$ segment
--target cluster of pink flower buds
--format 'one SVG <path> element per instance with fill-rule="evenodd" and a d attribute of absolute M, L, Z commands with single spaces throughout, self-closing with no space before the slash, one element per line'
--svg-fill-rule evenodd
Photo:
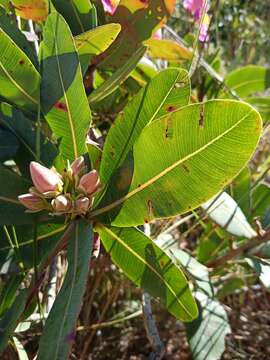
<path fill-rule="evenodd" d="M 200 30 L 199 39 L 200 41 L 205 42 L 209 40 L 208 30 L 209 26 L 209 17 L 207 13 L 209 9 L 209 5 L 207 4 L 207 0 L 184 0 L 183 4 L 185 9 L 187 9 L 193 16 L 196 22 L 201 22 L 201 26 Z M 203 17 L 202 22 L 201 19 L 202 15 Z"/>
<path fill-rule="evenodd" d="M 54 168 L 49 169 L 36 162 L 31 162 L 30 167 L 31 176 L 34 186 L 29 189 L 29 193 L 21 195 L 18 198 L 21 203 L 31 212 L 38 212 L 43 210 L 47 210 L 51 213 L 57 215 L 67 214 L 76 215 L 85 215 L 91 207 L 93 202 L 93 195 L 100 189 L 100 180 L 97 171 L 95 170 L 88 172 L 83 157 L 81 156 L 65 169 L 61 176 Z"/>

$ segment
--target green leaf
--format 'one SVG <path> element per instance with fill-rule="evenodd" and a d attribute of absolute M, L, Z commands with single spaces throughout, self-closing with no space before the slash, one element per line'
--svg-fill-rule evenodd
<path fill-rule="evenodd" d="M 10 277 L 1 287 L 0 302 L 0 316 L 2 316 L 7 309 L 10 308 L 15 300 L 18 289 L 20 287 L 24 277 L 23 275 L 18 275 Z"/>
<path fill-rule="evenodd" d="M 105 68 L 116 69 L 123 66 L 127 59 L 140 47 L 143 42 L 151 37 L 155 31 L 165 23 L 173 12 L 175 5 L 175 0 L 157 0 L 153 1 L 127 0 L 121 0 L 120 6 L 118 6 L 114 16 L 110 17 L 111 22 L 120 23 L 121 27 L 121 32 L 117 39 L 108 51 L 104 60 L 100 65 L 101 68 Z"/>
<path fill-rule="evenodd" d="M 91 114 L 84 88 L 80 65 L 73 38 L 68 26 L 62 16 L 57 13 L 52 13 L 48 18 L 44 30 L 44 39 L 41 50 L 42 58 L 42 74 L 41 93 L 42 109 L 47 120 L 55 136 L 60 139 L 60 150 L 65 159 L 73 160 L 87 151 L 85 143 L 86 139 L 86 135 L 91 121 Z"/>
<path fill-rule="evenodd" d="M 46 19 L 49 11 L 49 1 L 47 0 L 11 0 L 14 5 L 16 10 L 16 14 L 24 19 L 31 19 L 35 21 L 42 21 Z"/>
<path fill-rule="evenodd" d="M 55 146 L 41 133 L 40 138 L 40 159 L 37 158 L 36 153 L 36 128 L 33 123 L 27 118 L 18 110 L 7 104 L 0 104 L 0 125 L 7 129 L 14 136 L 16 140 L 19 145 L 19 150 L 16 155 L 14 159 L 19 168 L 21 172 L 24 176 L 30 177 L 29 165 L 30 161 L 34 160 L 43 163 L 46 167 L 51 167 L 55 158 L 57 154 L 57 150 Z"/>
<path fill-rule="evenodd" d="M 67 358 L 75 335 L 75 327 L 77 318 L 80 310 L 87 279 L 92 250 L 92 230 L 91 226 L 82 220 L 75 222 L 73 231 L 70 236 L 67 254 L 68 268 L 64 282 L 58 295 L 57 296 L 51 311 L 47 319 L 43 333 L 41 337 L 38 356 L 38 359 L 47 360 L 57 359 L 61 360 Z"/>
<path fill-rule="evenodd" d="M 153 241 L 140 231 L 134 228 L 122 228 L 108 227 L 98 224 L 96 228 L 102 240 L 104 246 L 111 256 L 116 265 L 119 266 L 130 280 L 154 297 L 159 298 L 169 311 L 176 317 L 184 321 L 190 321 L 197 317 L 197 307 L 189 288 L 188 283 L 182 271 L 177 267 L 173 263 L 170 259 Z"/>
<path fill-rule="evenodd" d="M 191 60 L 192 58 L 192 52 L 187 48 L 174 41 L 166 39 L 159 39 L 151 38 L 145 42 L 145 45 L 147 45 L 149 54 L 152 58 L 156 58 L 169 61 L 176 61 Z"/>
<path fill-rule="evenodd" d="M 128 153 L 132 148 L 136 140 L 145 126 L 152 121 L 165 114 L 178 109 L 183 106 L 188 104 L 190 95 L 190 82 L 186 71 L 182 69 L 173 68 L 162 71 L 151 80 L 146 87 L 140 90 L 140 91 L 125 108 L 123 113 L 119 115 L 109 132 L 105 142 L 101 166 L 100 174 L 103 185 L 105 185 L 113 173 L 124 161 Z"/>
<path fill-rule="evenodd" d="M 186 324 L 187 335 L 192 354 L 192 359 L 197 360 L 216 360 L 221 358 L 221 356 L 225 349 L 225 339 L 227 334 L 231 333 L 231 331 L 226 312 L 221 304 L 207 297 L 207 295 L 198 292 L 196 296 L 199 302 L 199 317 L 193 322 Z"/>
<path fill-rule="evenodd" d="M 97 25 L 96 12 L 95 7 L 91 4 L 90 0 L 53 0 L 52 2 L 55 8 L 65 19 L 73 33 L 75 35 L 83 33 L 88 30 L 89 30 Z"/>
<path fill-rule="evenodd" d="M 12 306 L 8 309 L 0 319 L 0 353 L 2 353 L 6 346 L 10 336 L 11 336 L 15 329 L 17 324 L 18 319 L 21 315 L 23 312 L 26 303 L 27 297 L 27 290 L 22 290 L 17 297 L 15 301 Z"/>
<path fill-rule="evenodd" d="M 117 89 L 120 84 L 125 81 L 128 76 L 136 66 L 146 51 L 146 47 L 141 46 L 120 68 L 113 73 L 113 75 L 108 78 L 102 85 L 92 92 L 88 99 L 90 103 L 94 103 L 100 101 Z"/>
<path fill-rule="evenodd" d="M 27 193 L 29 188 L 31 184 L 27 181 L 13 172 L 0 165 L 0 221 L 0 225 L 25 224 L 31 224 L 33 221 L 32 215 L 25 212 L 25 208 L 18 200 L 18 196 L 22 194 Z"/>
<path fill-rule="evenodd" d="M 209 276 L 209 272 L 207 267 L 200 263 L 194 258 L 187 253 L 180 249 L 177 241 L 169 234 L 161 234 L 155 242 L 170 258 L 177 266 L 183 267 L 185 271 L 189 274 L 196 283 L 198 288 L 206 294 L 212 298 L 214 294 L 213 289 Z"/>
<path fill-rule="evenodd" d="M 87 67 L 90 63 L 93 57 L 100 54 L 106 50 L 115 40 L 120 32 L 121 28 L 120 24 L 110 23 L 112 24 L 107 24 L 88 31 L 75 37 L 75 42 L 83 72 L 84 73 Z"/>
<path fill-rule="evenodd" d="M 10 131 L 4 130 L 0 128 L 0 161 L 3 162 L 7 160 L 13 159 L 18 149 L 19 145 L 16 136 L 13 135 Z"/>
<path fill-rule="evenodd" d="M 133 153 L 111 181 L 107 192 L 98 209 L 92 212 L 92 217 L 109 212 L 106 218 L 102 217 L 102 221 L 109 221 L 116 226 L 132 226 L 142 224 L 157 218 L 164 218 L 187 212 L 197 207 L 214 195 L 230 182 L 241 170 L 245 166 L 255 149 L 261 132 L 261 119 L 257 111 L 247 104 L 231 100 L 214 100 L 199 104 L 192 104 L 151 123 L 145 127 L 134 146 Z"/>
<path fill-rule="evenodd" d="M 237 93 L 241 97 L 247 97 L 257 92 L 261 92 L 265 90 L 270 87 L 270 69 L 260 66 L 253 65 L 250 65 L 234 70 L 227 75 L 225 79 L 225 83 L 229 88 Z"/>
<path fill-rule="evenodd" d="M 260 113 L 264 121 L 269 121 L 270 119 L 270 97 L 265 97 L 254 96 L 246 98 L 246 101 L 256 108 Z"/>
<path fill-rule="evenodd" d="M 29 46 L 26 46 L 27 41 L 17 28 L 15 24 L 11 22 L 4 13 L 0 10 L 0 96 L 4 98 L 9 102 L 27 111 L 34 112 L 37 108 L 39 96 L 39 92 L 40 76 L 33 63 L 27 55 L 24 51 L 24 49 L 29 49 Z"/>

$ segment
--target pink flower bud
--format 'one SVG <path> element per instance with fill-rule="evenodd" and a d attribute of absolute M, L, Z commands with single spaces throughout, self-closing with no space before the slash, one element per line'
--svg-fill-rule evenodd
<path fill-rule="evenodd" d="M 63 195 L 59 195 L 52 201 L 52 205 L 55 211 L 58 212 L 63 212 L 61 213 L 68 212 L 70 209 L 71 211 L 72 204 L 70 200 L 65 196 Z"/>
<path fill-rule="evenodd" d="M 82 176 L 79 183 L 78 190 L 88 195 L 92 194 L 95 192 L 96 192 L 100 185 L 100 181 L 98 173 L 96 170 L 92 170 L 92 171 Z"/>
<path fill-rule="evenodd" d="M 85 164 L 83 156 L 81 156 L 75 160 L 71 165 L 72 173 L 75 177 L 77 175 L 85 168 Z"/>
<path fill-rule="evenodd" d="M 37 196 L 33 194 L 27 193 L 29 194 L 25 194 L 18 196 L 18 200 L 28 209 L 32 211 L 40 211 L 46 208 L 44 201 L 44 200 Z"/>
<path fill-rule="evenodd" d="M 85 197 L 78 199 L 75 203 L 76 211 L 82 214 L 85 214 L 88 210 L 90 206 L 90 202 L 89 198 Z"/>
<path fill-rule="evenodd" d="M 30 171 L 33 183 L 37 190 L 42 193 L 58 191 L 61 192 L 63 183 L 61 179 L 60 175 L 53 171 L 36 162 L 32 161 L 30 164 Z"/>
<path fill-rule="evenodd" d="M 104 11 L 110 13 L 108 14 L 113 15 L 115 13 L 116 9 L 119 4 L 120 0 L 101 0 L 102 4 L 104 8 Z"/>

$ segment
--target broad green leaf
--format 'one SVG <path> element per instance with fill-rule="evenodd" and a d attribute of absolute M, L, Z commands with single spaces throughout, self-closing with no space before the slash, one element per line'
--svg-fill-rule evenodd
<path fill-rule="evenodd" d="M 29 224 L 33 222 L 32 215 L 25 212 L 24 206 L 20 204 L 18 200 L 18 196 L 22 194 L 27 193 L 29 188 L 31 184 L 27 181 L 13 172 L 0 165 L 0 221 L 0 225 L 19 224 Z"/>
<path fill-rule="evenodd" d="M 250 239 L 258 235 L 250 225 L 241 209 L 235 201 L 230 195 L 223 191 L 222 193 L 209 200 L 201 206 L 208 214 L 210 218 L 227 231 L 233 235 Z"/>
<path fill-rule="evenodd" d="M 21 315 L 23 312 L 26 303 L 27 297 L 27 290 L 22 290 L 17 297 L 15 301 L 11 307 L 6 311 L 0 319 L 0 354 L 2 353 L 6 346 L 10 336 L 11 336 L 15 329 L 17 324 L 18 319 Z"/>
<path fill-rule="evenodd" d="M 14 159 L 24 177 L 30 177 L 29 166 L 30 161 L 34 160 L 43 163 L 46 167 L 51 167 L 54 160 L 57 154 L 57 149 L 41 132 L 40 139 L 40 159 L 37 158 L 36 151 L 36 128 L 32 122 L 18 110 L 7 104 L 0 104 L 0 125 L 11 132 L 19 144 L 19 149 Z"/>
<path fill-rule="evenodd" d="M 14 5 L 16 10 L 16 14 L 24 19 L 30 19 L 36 21 L 42 21 L 46 19 L 48 15 L 49 9 L 49 1 L 47 0 L 12 0 L 13 5 Z"/>
<path fill-rule="evenodd" d="M 120 24 L 110 23 L 112 24 L 107 24 L 102 26 L 96 27 L 96 28 L 83 33 L 75 37 L 75 42 L 79 57 L 82 68 L 85 69 L 90 63 L 93 57 L 100 54 L 106 50 L 115 40 L 120 32 L 121 28 Z"/>
<path fill-rule="evenodd" d="M 53 0 L 52 2 L 55 8 L 65 19 L 69 25 L 72 32 L 75 35 L 83 33 L 88 30 L 89 30 L 97 25 L 96 12 L 95 7 L 91 4 L 90 0 Z"/>
<path fill-rule="evenodd" d="M 261 119 L 259 113 L 248 104 L 231 100 L 214 100 L 199 104 L 192 104 L 159 119 L 146 126 L 134 145 L 133 153 L 111 181 L 107 193 L 96 211 L 92 211 L 92 217 L 108 212 L 107 217 L 101 221 L 109 221 L 116 226 L 132 226 L 142 224 L 158 218 L 164 218 L 187 212 L 199 206 L 227 185 L 241 170 L 249 160 L 257 145 L 261 131 Z"/>
<path fill-rule="evenodd" d="M 0 8 L 0 27 L 22 51 L 23 52 L 25 53 L 36 68 L 38 71 L 38 58 L 33 46 L 29 43 L 26 37 L 18 28 L 16 21 L 9 16 Z"/>
<path fill-rule="evenodd" d="M 229 88 L 237 93 L 241 97 L 247 97 L 257 92 L 262 92 L 266 90 L 266 89 L 270 87 L 270 69 L 260 66 L 253 65 L 249 65 L 244 67 L 234 70 L 227 75 L 225 79 L 225 83 Z"/>
<path fill-rule="evenodd" d="M 100 101 L 117 89 L 120 84 L 125 81 L 128 76 L 136 66 L 146 51 L 146 47 L 142 46 L 117 70 L 99 87 L 92 92 L 88 99 L 90 103 L 94 103 Z"/>
<path fill-rule="evenodd" d="M 106 185 L 113 172 L 123 163 L 128 153 L 132 148 L 136 140 L 145 126 L 152 121 L 165 114 L 168 114 L 183 106 L 188 104 L 190 95 L 190 82 L 186 71 L 182 69 L 171 68 L 160 72 L 151 80 L 145 88 L 141 89 L 139 93 L 131 100 L 125 108 L 123 113 L 120 114 L 111 128 L 105 141 L 100 174 L 103 185 Z"/>
<path fill-rule="evenodd" d="M 105 248 L 110 254 L 115 264 L 121 268 L 128 278 L 152 296 L 158 298 L 175 317 L 184 321 L 191 321 L 197 317 L 197 307 L 190 291 L 188 283 L 182 271 L 177 267 L 173 263 L 167 255 L 149 238 L 142 232 L 134 228 L 122 228 L 108 227 L 98 224 L 96 228 L 100 236 Z"/>
<path fill-rule="evenodd" d="M 270 97 L 266 97 L 260 96 L 262 97 L 257 96 L 254 96 L 246 98 L 246 102 L 247 101 L 259 111 L 264 121 L 269 121 L 270 119 Z"/>
<path fill-rule="evenodd" d="M 111 47 L 107 51 L 103 61 L 98 65 L 102 68 L 116 69 L 123 66 L 126 61 L 141 45 L 144 41 L 148 40 L 157 29 L 166 22 L 174 10 L 176 0 L 154 0 L 150 1 L 132 0 L 121 0 L 114 15 L 110 16 L 109 20 L 114 23 L 119 23 L 121 26 L 121 31 L 117 39 Z"/>
<path fill-rule="evenodd" d="M 220 359 L 225 349 L 225 341 L 226 335 L 231 333 L 231 329 L 229 323 L 227 315 L 222 305 L 218 302 L 211 299 L 202 293 L 197 293 L 196 296 L 199 303 L 199 317 L 193 322 L 186 324 L 186 328 L 188 340 L 192 354 L 192 359 L 197 360 L 216 360 Z"/>
<path fill-rule="evenodd" d="M 155 242 L 170 258 L 176 265 L 185 270 L 187 274 L 191 276 L 196 283 L 198 288 L 209 296 L 209 297 L 213 297 L 214 294 L 212 285 L 209 276 L 209 272 L 207 267 L 200 263 L 194 258 L 184 251 L 179 248 L 178 243 L 170 234 L 161 234 L 156 240 Z"/>
<path fill-rule="evenodd" d="M 33 63 L 33 57 L 29 58 L 24 51 L 24 48 L 29 49 L 25 46 L 26 40 L 16 27 L 16 25 L 10 21 L 2 11 L 0 11 L 0 96 L 4 98 L 9 102 L 15 105 L 31 112 L 36 111 L 39 97 L 39 92 L 40 76 Z"/>
<path fill-rule="evenodd" d="M 54 134 L 60 141 L 60 150 L 64 158 L 71 161 L 78 157 L 87 151 L 85 143 L 86 139 L 86 135 L 91 121 L 91 114 L 84 88 L 83 83 L 80 65 L 73 38 L 69 28 L 62 16 L 57 13 L 52 13 L 48 18 L 44 30 L 44 38 L 41 51 L 42 57 L 42 61 L 41 65 L 43 74 L 41 86 L 41 93 L 42 109 L 47 120 Z"/>
<path fill-rule="evenodd" d="M 16 136 L 13 135 L 10 131 L 0 128 L 0 161 L 3 162 L 7 160 L 13 159 L 18 149 L 19 145 Z"/>
<path fill-rule="evenodd" d="M 74 224 L 74 228 L 70 236 L 67 253 L 68 267 L 64 282 L 57 296 L 51 311 L 47 319 L 43 333 L 41 337 L 38 355 L 38 359 L 43 360 L 58 360 L 67 359 L 75 334 L 75 328 L 76 322 L 81 306 L 85 289 L 89 268 L 92 250 L 92 227 L 82 219 Z"/>
<path fill-rule="evenodd" d="M 148 40 L 144 44 L 148 46 L 148 52 L 151 57 L 169 61 L 179 61 L 188 60 L 192 59 L 192 52 L 187 48 L 171 40 L 163 39 L 158 39 L 152 38 Z"/>
<path fill-rule="evenodd" d="M 254 106 L 261 114 L 263 120 L 268 121 L 270 117 L 270 98 L 263 95 L 259 98 L 258 93 L 264 93 L 270 86 L 270 69 L 265 67 L 253 65 L 250 65 L 234 70 L 228 74 L 225 78 L 225 82 L 226 86 L 235 92 L 244 100 Z M 225 97 L 229 96 L 226 92 Z M 222 93 L 222 98 L 224 95 Z"/>

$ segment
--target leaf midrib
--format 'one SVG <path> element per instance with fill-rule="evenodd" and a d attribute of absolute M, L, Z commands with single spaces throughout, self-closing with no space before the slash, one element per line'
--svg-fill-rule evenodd
<path fill-rule="evenodd" d="M 69 126 L 71 132 L 71 136 L 73 145 L 74 159 L 78 158 L 78 149 L 75 132 L 71 115 L 69 103 L 66 93 L 63 81 L 61 68 L 58 55 L 59 53 L 56 29 L 57 31 L 57 26 L 55 26 L 54 31 L 55 42 L 55 46 L 56 54 L 57 64 L 59 75 L 61 85 L 63 92 L 64 97 L 67 108 L 67 114 Z M 57 21 L 59 21 L 59 17 L 57 17 Z"/>
<path fill-rule="evenodd" d="M 148 263 L 137 253 L 129 246 L 119 237 L 112 231 L 103 225 L 98 223 L 97 227 L 101 227 L 102 228 L 111 236 L 116 240 L 131 253 L 136 257 L 147 267 L 163 282 L 177 300 L 177 301 L 180 305 L 192 320 L 194 317 L 188 310 L 186 307 L 179 298 L 168 282 L 158 273 L 154 267 L 153 267 Z M 181 274 L 184 278 L 184 275 L 181 270 L 178 267 L 177 269 Z"/>
<path fill-rule="evenodd" d="M 90 218 L 100 215 L 111 210 L 120 205 L 133 196 L 142 191 L 176 168 L 177 167 L 191 158 L 200 153 L 229 133 L 235 128 L 251 114 L 255 110 L 250 110 L 246 115 L 239 120 L 232 126 L 228 129 L 206 144 L 192 153 L 177 161 L 162 171 L 158 174 L 142 184 L 137 188 L 131 191 L 126 195 L 110 204 L 102 208 L 96 210 L 90 213 Z"/>

